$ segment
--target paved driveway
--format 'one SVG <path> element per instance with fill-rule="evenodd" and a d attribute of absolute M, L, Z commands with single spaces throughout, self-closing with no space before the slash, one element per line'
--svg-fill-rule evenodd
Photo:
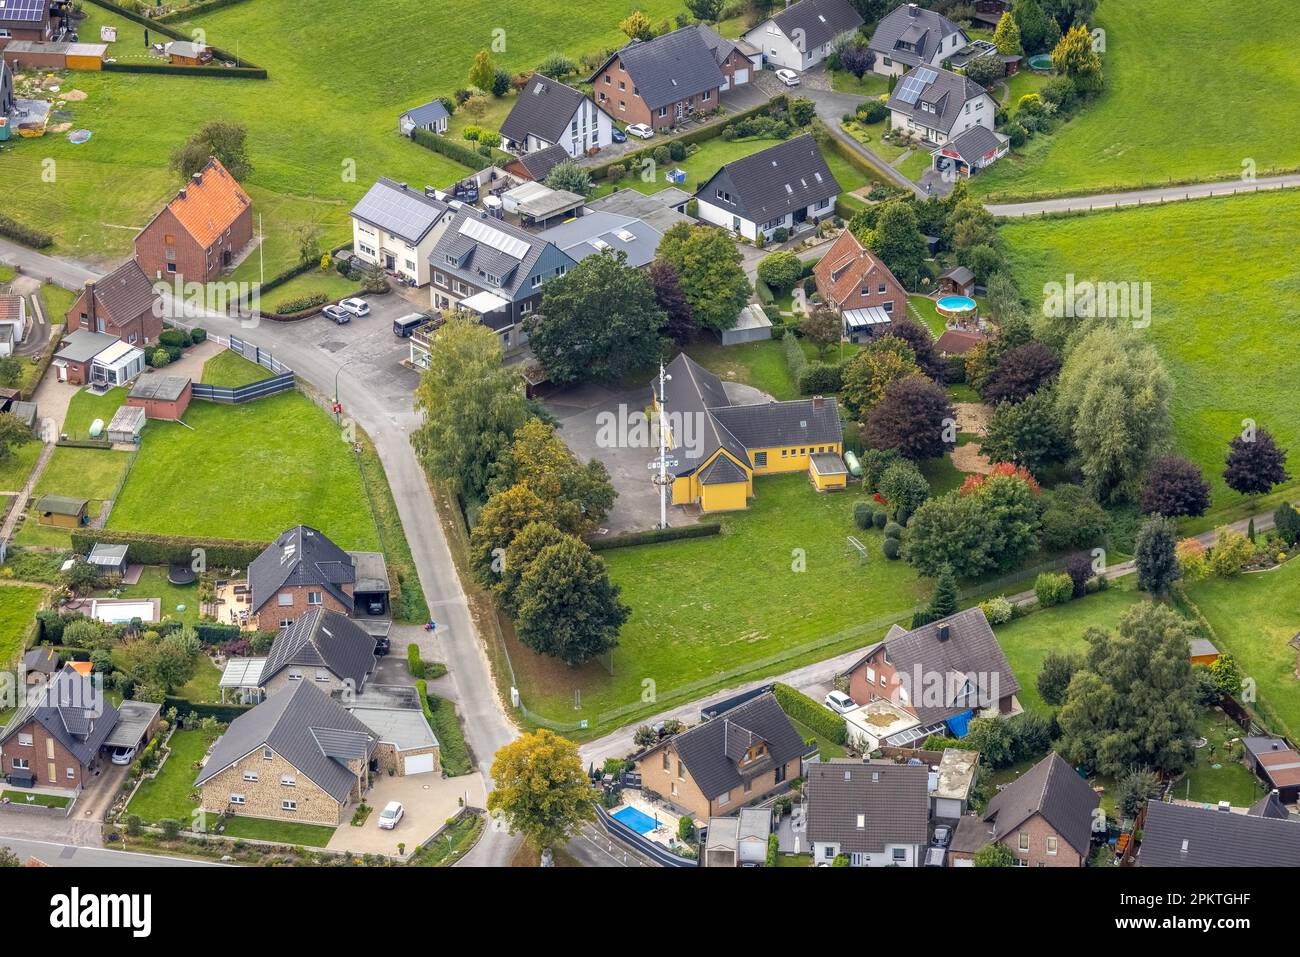
<path fill-rule="evenodd" d="M 399 856 L 398 844 L 404 843 L 407 856 L 436 832 L 459 809 L 461 800 L 467 800 L 470 806 L 484 808 L 486 799 L 482 776 L 476 773 L 455 778 L 445 778 L 433 773 L 404 776 L 379 776 L 365 800 L 374 809 L 363 826 L 355 827 L 348 822 L 338 828 L 328 845 L 328 850 Z M 394 800 L 400 801 L 406 810 L 403 819 L 392 831 L 378 828 L 379 813 L 387 803 Z"/>

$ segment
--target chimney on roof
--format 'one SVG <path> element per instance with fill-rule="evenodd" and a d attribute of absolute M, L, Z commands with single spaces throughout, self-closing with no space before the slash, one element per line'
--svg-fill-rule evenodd
<path fill-rule="evenodd" d="M 203 176 L 202 171 L 199 171 L 192 174 L 191 178 L 195 184 L 201 184 Z"/>
<path fill-rule="evenodd" d="M 178 198 L 184 200 L 187 195 L 187 189 L 183 186 L 179 191 Z"/>
<path fill-rule="evenodd" d="M 1217 806 L 1217 810 L 1222 813 L 1231 813 L 1231 804 L 1227 801 L 1220 801 Z"/>
<path fill-rule="evenodd" d="M 946 622 L 938 624 L 937 633 L 938 641 L 945 642 L 949 640 L 950 636 L 950 625 Z"/>
<path fill-rule="evenodd" d="M 908 13 L 909 17 L 916 17 L 918 14 L 918 5 L 915 3 L 908 3 Z"/>
<path fill-rule="evenodd" d="M 813 408 L 817 410 L 824 408 L 825 402 L 824 397 L 819 395 L 814 395 L 812 402 Z"/>

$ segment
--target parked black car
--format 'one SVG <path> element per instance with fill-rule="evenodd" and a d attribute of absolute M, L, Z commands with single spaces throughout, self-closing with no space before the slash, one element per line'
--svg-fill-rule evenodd
<path fill-rule="evenodd" d="M 386 637 L 376 638 L 375 654 L 378 656 L 385 656 L 389 654 L 391 649 L 390 640 Z"/>

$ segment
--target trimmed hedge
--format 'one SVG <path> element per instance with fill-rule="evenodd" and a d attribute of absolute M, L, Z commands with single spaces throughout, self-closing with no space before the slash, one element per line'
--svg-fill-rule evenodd
<path fill-rule="evenodd" d="M 195 713 L 201 718 L 212 717 L 224 723 L 230 723 L 255 707 L 250 705 L 196 703 L 184 698 L 168 696 L 164 698 L 163 707 L 164 712 L 173 707 L 177 708 L 178 715 L 183 719 L 191 713 Z"/>
<path fill-rule="evenodd" d="M 26 246 L 37 249 L 45 248 L 53 244 L 54 240 L 52 235 L 21 223 L 5 215 L 0 215 L 0 235 Z"/>
<path fill-rule="evenodd" d="M 201 2 L 166 13 L 152 19 L 159 23 L 165 23 L 188 20 L 198 15 L 207 13 L 243 2 L 245 0 L 201 0 Z"/>
<path fill-rule="evenodd" d="M 800 394 L 804 396 L 837 393 L 842 389 L 842 374 L 840 365 L 821 362 L 807 364 L 798 375 L 797 383 Z"/>
<path fill-rule="evenodd" d="M 444 772 L 449 778 L 466 774 L 473 769 L 473 758 L 465 741 L 463 730 L 451 702 L 428 694 L 426 681 L 418 678 L 416 685 L 424 714 L 439 742 L 441 763 Z"/>
<path fill-rule="evenodd" d="M 193 626 L 195 633 L 201 642 L 208 645 L 218 645 L 247 636 L 239 626 L 209 622 L 199 622 Z"/>
<path fill-rule="evenodd" d="M 268 543 L 248 541 L 190 538 L 149 533 L 101 529 L 78 529 L 71 533 L 72 546 L 75 552 L 87 553 L 94 544 L 127 544 L 130 562 L 147 565 L 190 564 L 193 560 L 193 549 L 205 549 L 207 566 L 211 568 L 244 568 L 266 548 Z"/>
<path fill-rule="evenodd" d="M 778 703 L 787 716 L 807 727 L 820 736 L 840 745 L 847 744 L 847 726 L 842 716 L 837 715 L 810 697 L 783 683 L 774 683 L 772 691 Z"/>
<path fill-rule="evenodd" d="M 721 526 L 717 523 L 703 523 L 693 525 L 635 532 L 604 538 L 592 538 L 585 540 L 593 552 L 597 552 L 619 548 L 683 539 L 709 537 L 720 534 Z"/>
<path fill-rule="evenodd" d="M 469 149 L 448 138 L 418 127 L 410 132 L 412 141 L 432 151 L 448 157 L 454 161 L 477 171 L 487 168 L 492 162 L 474 150 Z"/>
<path fill-rule="evenodd" d="M 103 62 L 102 71 L 141 74 L 166 74 L 266 80 L 269 76 L 267 69 L 257 67 L 229 67 L 222 65 L 209 66 L 151 63 Z"/>

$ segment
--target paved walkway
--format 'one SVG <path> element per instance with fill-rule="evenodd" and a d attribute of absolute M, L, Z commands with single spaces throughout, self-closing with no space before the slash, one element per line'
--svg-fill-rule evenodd
<path fill-rule="evenodd" d="M 55 448 L 54 443 L 45 443 L 27 481 L 17 495 L 0 529 L 0 542 L 8 543 L 13 536 L 15 527 L 25 513 L 28 501 L 36 484 L 49 461 Z"/>
<path fill-rule="evenodd" d="M 986 209 L 995 216 L 1012 218 L 1062 212 L 1086 212 L 1111 208 L 1168 203 L 1193 199 L 1235 195 L 1263 191 L 1300 187 L 1300 173 L 1281 176 L 1266 177 L 1247 182 L 1237 180 L 1164 187 L 1004 204 L 986 204 Z"/>

